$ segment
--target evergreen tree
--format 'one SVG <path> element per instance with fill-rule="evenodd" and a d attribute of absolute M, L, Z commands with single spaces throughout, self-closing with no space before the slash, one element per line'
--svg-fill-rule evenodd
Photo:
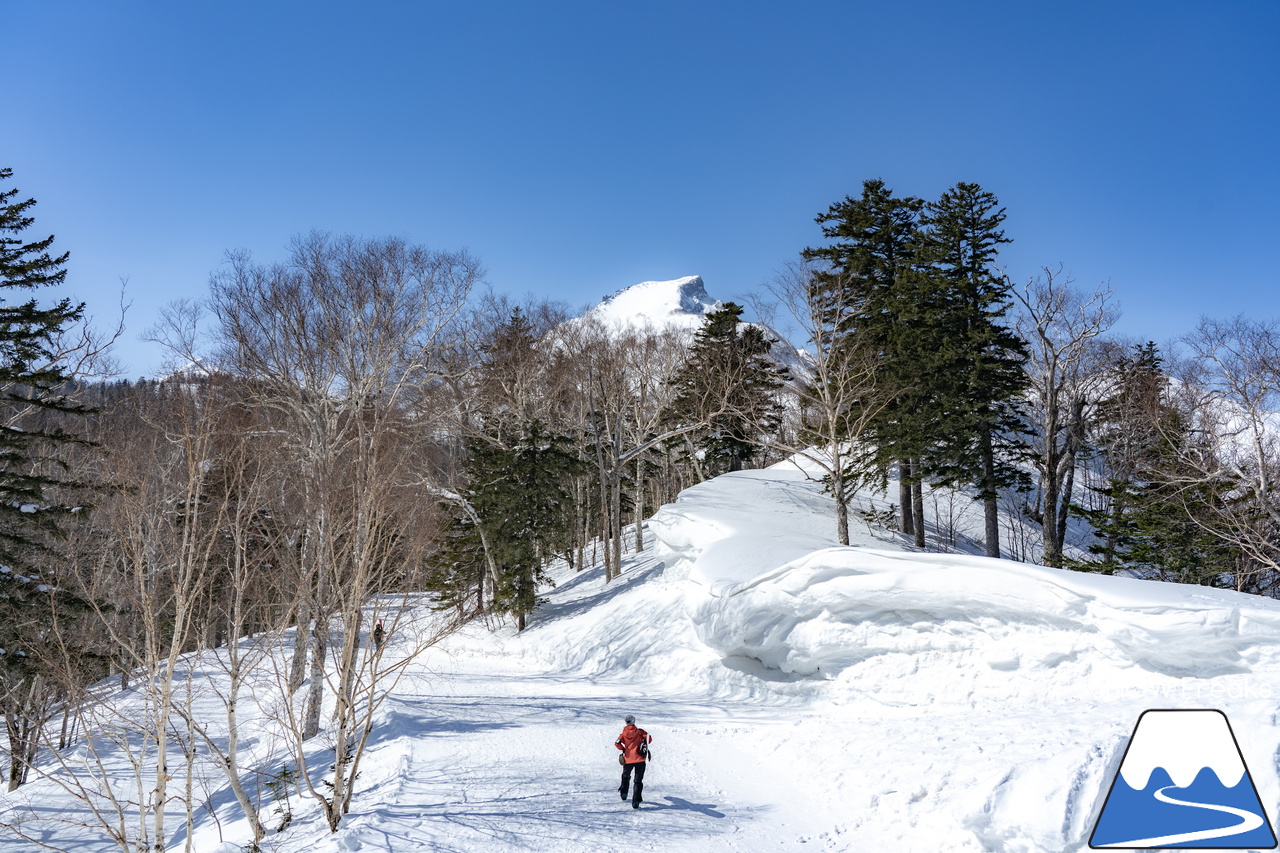
<path fill-rule="evenodd" d="M 587 471 L 568 438 L 553 432 L 535 419 L 520 426 L 491 424 L 487 435 L 468 440 L 469 455 L 465 467 L 469 482 L 465 497 L 474 509 L 498 568 L 497 586 L 493 591 L 493 608 L 516 616 L 518 628 L 523 631 L 527 616 L 538 604 L 537 590 L 551 581 L 544 568 L 554 555 L 565 551 L 572 537 L 575 516 L 571 480 Z M 449 529 L 445 543 L 432 560 L 437 579 L 432 587 L 442 595 L 441 604 L 469 611 L 469 602 L 480 595 L 484 566 L 479 533 L 472 520 L 457 516 Z M 497 435 L 509 436 L 509 444 L 494 439 Z"/>
<path fill-rule="evenodd" d="M 1005 324 L 1004 317 L 1011 305 L 1010 282 L 995 266 L 1000 246 L 1008 241 L 1001 226 L 1006 216 L 995 196 L 974 183 L 961 182 L 924 208 L 920 249 L 923 280 L 931 285 L 926 324 L 935 324 L 929 339 L 940 344 L 946 363 L 929 365 L 937 373 L 934 436 L 939 445 L 930 453 L 927 474 L 941 481 L 974 485 L 984 504 L 986 555 L 999 557 L 999 517 L 997 501 L 999 490 L 1024 483 L 1027 478 L 1015 462 L 1026 451 L 1019 439 L 1025 428 L 1019 402 L 1029 383 L 1024 368 L 1027 356 L 1024 342 Z"/>
<path fill-rule="evenodd" d="M 1198 466 L 1190 466 L 1187 461 L 1210 450 L 1196 445 L 1196 437 L 1181 413 L 1162 403 L 1157 423 L 1151 424 L 1140 454 L 1131 459 L 1136 464 L 1122 477 L 1112 476 L 1099 491 L 1109 500 L 1106 509 L 1081 511 L 1101 540 L 1089 548 L 1098 561 L 1072 561 L 1071 567 L 1110 574 L 1121 568 L 1161 580 L 1234 588 L 1236 576 L 1248 565 L 1248 558 L 1242 549 L 1210 531 L 1209 520 L 1226 515 L 1238 516 L 1246 502 L 1240 482 L 1223 477 L 1205 478 Z M 1148 371 L 1153 350 L 1141 351 L 1130 365 L 1144 374 Z M 1117 396 L 1145 393 L 1141 389 L 1131 388 Z"/>
<path fill-rule="evenodd" d="M 1094 442 L 1099 449 L 1107 471 L 1106 486 L 1093 490 L 1105 496 L 1106 512 L 1089 511 L 1087 515 L 1098 534 L 1105 539 L 1099 554 L 1112 553 L 1117 547 L 1122 524 L 1135 483 L 1146 473 L 1156 469 L 1161 455 L 1162 428 L 1176 421 L 1177 415 L 1166 401 L 1168 379 L 1161 354 L 1154 341 L 1135 348 L 1129 356 L 1118 359 L 1112 367 L 1114 391 L 1099 403 L 1097 419 L 1099 426 Z"/>
<path fill-rule="evenodd" d="M 38 736 L 62 689 L 40 652 L 48 643 L 54 609 L 65 615 L 64 625 L 85 610 L 83 601 L 60 586 L 52 564 L 53 546 L 74 506 L 58 499 L 54 491 L 71 492 L 76 486 L 60 453 L 80 440 L 62 425 L 67 419 L 90 411 L 67 397 L 73 378 L 59 359 L 56 343 L 62 331 L 82 318 L 84 306 L 64 298 L 47 307 L 20 294 L 62 284 L 68 254 L 51 255 L 53 236 L 28 242 L 22 235 L 32 224 L 33 199 L 15 200 L 18 189 L 0 190 L 0 711 L 5 718 L 11 757 L 9 788 L 14 789 L 24 780 L 38 744 Z M 12 169 L 0 169 L 0 180 L 11 179 Z"/>
<path fill-rule="evenodd" d="M 935 314 L 939 309 L 932 280 L 921 270 L 919 216 L 925 202 L 915 197 L 897 198 L 881 179 L 864 181 L 861 198 L 847 197 L 816 218 L 830 244 L 804 250 L 803 257 L 821 264 L 814 277 L 814 299 L 828 308 L 822 333 L 829 337 L 834 351 L 859 349 L 876 354 L 881 386 L 894 403 L 879 409 L 867 422 L 863 433 L 874 465 L 885 471 L 895 462 L 899 469 L 901 529 L 923 545 L 922 499 L 920 489 L 921 460 L 935 437 L 932 422 L 947 342 L 938 336 Z M 864 420 L 850 412 L 851 421 Z"/>
<path fill-rule="evenodd" d="M 698 431 L 692 440 L 704 457 L 704 468 L 710 475 L 742 469 L 757 451 L 763 436 L 777 431 L 781 423 L 782 409 L 776 395 L 787 377 L 787 371 L 771 358 L 772 341 L 759 326 L 741 322 L 742 307 L 730 302 L 708 314 L 693 343 L 676 385 L 676 392 L 667 418 L 668 422 L 706 422 L 706 427 Z"/>
<path fill-rule="evenodd" d="M 67 397 L 72 378 L 54 350 L 57 336 L 70 325 L 82 319 L 85 306 L 64 298 L 45 308 L 34 298 L 16 301 L 13 294 L 59 285 L 65 280 L 68 254 L 50 255 L 53 237 L 27 242 L 20 235 L 35 221 L 29 214 L 35 200 L 14 201 L 18 189 L 0 190 L 0 412 L 0 563 L 12 567 L 28 564 L 34 553 L 47 548 L 72 507 L 47 500 L 46 492 L 57 485 L 74 485 L 56 455 L 57 449 L 78 439 L 59 425 L 58 414 L 85 414 L 88 410 Z M 0 169 L 0 181 L 11 177 L 12 169 Z"/>
<path fill-rule="evenodd" d="M 426 584 L 427 590 L 436 594 L 436 609 L 455 609 L 461 618 L 470 618 L 484 611 L 484 585 L 486 566 L 482 540 L 474 521 L 453 502 L 443 501 L 438 504 L 448 521 L 441 535 L 437 549 L 430 559 L 431 574 Z"/>

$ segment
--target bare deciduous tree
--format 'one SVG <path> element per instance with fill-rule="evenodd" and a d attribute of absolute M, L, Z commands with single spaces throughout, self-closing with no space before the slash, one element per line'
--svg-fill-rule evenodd
<path fill-rule="evenodd" d="M 1022 289 L 1011 289 L 1021 307 L 1016 326 L 1019 335 L 1026 341 L 1029 355 L 1026 367 L 1033 397 L 1030 411 L 1042 497 L 1043 558 L 1046 565 L 1061 566 L 1067 519 L 1072 498 L 1076 459 L 1083 450 L 1090 412 L 1105 384 L 1104 348 L 1099 345 L 1099 338 L 1113 326 L 1118 317 L 1110 288 L 1100 286 L 1088 295 L 1076 289 L 1060 269 L 1044 268 L 1042 277 L 1030 279 Z"/>
<path fill-rule="evenodd" d="M 858 483 L 870 475 L 867 453 L 860 452 L 859 441 L 870 421 L 893 400 L 891 392 L 878 380 L 876 355 L 846 338 L 837 341 L 829 332 L 829 324 L 834 312 L 835 289 L 814 287 L 814 270 L 808 262 L 794 262 L 788 265 L 765 287 L 794 323 L 798 337 L 806 341 L 806 350 L 796 351 L 794 361 L 804 372 L 797 408 L 792 411 L 798 422 L 793 434 L 800 440 L 794 443 L 775 438 L 773 447 L 803 457 L 824 472 L 824 479 L 835 500 L 837 537 L 842 544 L 849 544 L 848 503 Z"/>
<path fill-rule="evenodd" d="M 218 364 L 253 384 L 255 404 L 277 411 L 286 424 L 288 454 L 296 467 L 301 517 L 297 521 L 302 574 L 298 579 L 298 640 L 288 687 L 299 687 L 309 637 L 310 683 L 298 744 L 318 734 L 332 627 L 339 627 L 334 651 L 336 707 L 332 730 L 337 771 L 329 791 L 313 790 L 335 831 L 348 805 L 359 713 L 353 694 L 362 664 L 361 641 L 365 602 L 394 586 L 405 554 L 397 548 L 395 498 L 414 478 L 399 467 L 407 407 L 417 388 L 430 380 L 434 364 L 470 292 L 482 274 L 478 263 L 466 253 L 433 251 L 395 239 L 366 241 L 315 234 L 294 240 L 288 262 L 267 266 L 255 265 L 246 254 L 231 254 L 227 268 L 212 277 L 210 307 L 217 324 Z M 297 760 L 305 767 L 306 752 L 299 745 Z"/>
<path fill-rule="evenodd" d="M 1182 460 L 1189 476 L 1201 481 L 1229 481 L 1237 484 L 1233 500 L 1220 505 L 1213 517 L 1205 517 L 1202 509 L 1190 519 L 1248 556 L 1253 567 L 1242 567 L 1236 586 L 1255 584 L 1259 575 L 1280 573 L 1280 546 L 1276 545 L 1280 524 L 1280 495 L 1276 486 L 1280 473 L 1280 325 L 1276 321 L 1238 317 L 1224 321 L 1202 318 L 1196 329 L 1181 339 L 1192 358 L 1178 360 L 1173 369 L 1177 382 L 1175 390 L 1197 436 L 1195 457 Z"/>

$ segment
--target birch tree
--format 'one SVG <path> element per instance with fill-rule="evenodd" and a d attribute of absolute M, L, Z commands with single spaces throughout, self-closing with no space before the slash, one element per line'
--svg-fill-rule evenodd
<path fill-rule="evenodd" d="M 1073 498 L 1073 483 L 1077 459 L 1084 448 L 1091 413 L 1106 385 L 1105 350 L 1098 341 L 1119 319 L 1111 289 L 1099 285 L 1090 295 L 1073 288 L 1071 279 L 1062 275 L 1061 269 L 1044 268 L 1042 277 L 1030 279 L 1023 288 L 1012 291 L 1021 308 L 1015 327 L 1027 346 L 1028 360 L 1026 366 L 1033 403 L 1030 413 L 1034 436 L 1035 462 L 1039 475 L 1042 498 L 1043 561 L 1046 565 L 1061 566 L 1067 520 Z"/>
<path fill-rule="evenodd" d="M 329 791 L 313 790 L 335 831 L 349 803 L 353 746 L 350 739 L 357 729 L 356 680 L 362 664 L 361 641 L 365 602 L 397 578 L 394 528 L 401 520 L 391 509 L 394 495 L 415 478 L 397 466 L 407 406 L 417 387 L 428 380 L 471 290 L 482 274 L 478 262 L 465 253 L 434 251 L 395 239 L 361 240 L 314 234 L 294 240 L 287 261 L 269 266 L 255 264 L 246 253 L 232 253 L 225 268 L 211 277 L 209 306 L 216 324 L 218 364 L 252 382 L 254 404 L 277 411 L 286 425 L 286 451 L 296 467 L 301 517 L 297 520 L 300 561 L 297 640 L 287 687 L 301 687 L 302 662 L 310 656 L 309 682 L 299 735 L 299 745 L 320 733 L 327 660 L 333 642 L 335 711 L 329 736 L 334 744 L 336 775 Z M 307 753 L 299 746 L 297 760 L 304 766 Z"/>
<path fill-rule="evenodd" d="M 815 271 L 811 261 L 789 263 L 765 288 L 795 327 L 796 336 L 806 342 L 804 351 L 793 348 L 793 361 L 803 370 L 797 404 L 794 410 L 796 443 L 774 439 L 774 448 L 803 457 L 823 472 L 823 480 L 835 500 L 837 536 L 841 544 L 849 545 L 848 504 L 856 485 L 869 477 L 876 466 L 871 454 L 860 443 L 867 426 L 895 399 L 893 387 L 881 380 L 877 353 L 853 334 L 834 335 L 843 287 L 815 287 Z"/>

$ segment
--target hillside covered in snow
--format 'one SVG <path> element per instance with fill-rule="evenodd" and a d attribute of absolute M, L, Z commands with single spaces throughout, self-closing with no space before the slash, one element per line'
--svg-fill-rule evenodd
<path fill-rule="evenodd" d="M 606 297 L 596 306 L 589 310 L 586 316 L 593 317 L 607 327 L 642 328 L 647 325 L 655 328 L 674 327 L 694 332 L 701 327 L 706 315 L 722 307 L 724 303 L 709 296 L 701 276 L 694 275 L 667 281 L 648 281 L 629 286 Z"/>
<path fill-rule="evenodd" d="M 1280 730 L 1272 689 L 1280 678 L 1280 602 L 1225 591 L 1084 574 L 965 555 L 913 552 L 890 532 L 858 522 L 851 547 L 835 545 L 831 501 L 794 461 L 766 469 L 728 474 L 689 489 L 649 520 L 646 551 L 629 555 L 620 578 L 606 585 L 598 569 L 558 572 L 558 584 L 523 633 L 471 623 L 412 664 L 381 707 L 350 812 L 332 834 L 313 804 L 277 784 L 280 749 L 269 678 L 246 704 L 241 759 L 256 796 L 294 813 L 289 827 L 268 835 L 260 849 L 278 851 L 671 851 L 834 850 L 1082 851 L 1136 720 L 1148 708 L 1218 708 L 1227 714 L 1266 809 L 1274 815 L 1280 800 L 1276 769 Z M 53 772 L 0 799 L 0 820 L 55 848 L 94 852 L 120 849 L 88 817 L 66 773 Z M 166 849 L 229 852 L 244 850 L 248 830 L 208 755 L 192 785 L 202 793 L 189 840 L 175 805 Z M 614 740 L 628 712 L 655 737 L 642 809 L 619 802 Z M 187 680 L 214 736 L 224 650 L 186 659 Z M 83 738 L 70 761 L 102 761 L 119 792 L 136 783 L 122 755 L 87 751 Z M 119 714 L 141 713 L 126 692 L 111 699 Z M 389 639 L 389 656 L 406 646 L 407 630 Z M 5 837 L 5 851 L 39 847 Z"/>

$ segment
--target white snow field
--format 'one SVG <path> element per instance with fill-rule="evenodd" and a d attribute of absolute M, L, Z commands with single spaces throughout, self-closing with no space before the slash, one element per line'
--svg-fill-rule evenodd
<path fill-rule="evenodd" d="M 912 552 L 898 537 L 853 519 L 854 546 L 835 545 L 832 500 L 793 463 L 729 474 L 689 489 L 648 522 L 650 548 L 628 559 L 622 577 L 606 585 L 599 570 L 565 572 L 524 633 L 470 625 L 416 662 L 382 709 L 351 812 L 331 835 L 314 807 L 293 794 L 294 824 L 264 840 L 262 850 L 295 853 L 442 851 L 1083 851 L 1139 714 L 1152 708 L 1216 708 L 1226 713 L 1271 820 L 1280 806 L 1279 755 L 1280 602 L 1222 591 L 1084 574 L 970 556 Z M 209 773 L 209 811 L 197 812 L 194 850 L 230 853 L 243 849 L 248 830 L 218 775 Z M 642 809 L 619 800 L 615 739 L 628 712 L 655 737 Z M 38 779 L 0 800 L 2 821 L 29 802 L 49 814 L 74 814 L 75 804 Z M 117 849 L 105 838 L 50 822 L 45 840 L 84 853 Z M 246 710 L 246 762 L 268 765 L 269 723 Z M 174 811 L 168 851 L 185 849 L 180 812 Z M 217 666 L 195 673 L 201 690 L 218 689 Z M 3 851 L 36 849 L 4 838 Z"/>

